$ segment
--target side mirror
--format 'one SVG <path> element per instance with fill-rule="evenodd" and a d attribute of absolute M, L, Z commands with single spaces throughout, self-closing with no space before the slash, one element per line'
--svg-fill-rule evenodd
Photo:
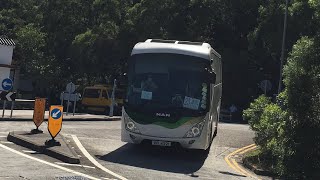
<path fill-rule="evenodd" d="M 207 73 L 205 73 L 207 77 L 206 78 L 208 79 L 208 83 L 213 84 L 215 84 L 216 80 L 216 73 L 215 72 L 210 69 L 212 68 L 205 68 L 205 72 Z"/>

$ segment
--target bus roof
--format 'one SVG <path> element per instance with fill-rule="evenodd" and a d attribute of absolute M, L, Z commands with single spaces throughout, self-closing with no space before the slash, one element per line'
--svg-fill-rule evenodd
<path fill-rule="evenodd" d="M 137 43 L 134 47 L 132 51 L 131 55 L 147 53 L 168 53 L 181 54 L 185 55 L 194 56 L 210 60 L 210 52 L 213 51 L 216 56 L 221 57 L 208 43 L 197 42 L 183 41 L 167 40 L 153 39 L 149 39 L 144 42 Z"/>

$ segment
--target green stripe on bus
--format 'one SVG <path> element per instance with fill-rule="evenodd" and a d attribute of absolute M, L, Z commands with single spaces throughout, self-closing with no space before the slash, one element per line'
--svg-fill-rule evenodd
<path fill-rule="evenodd" d="M 136 122 L 144 125 L 153 124 L 157 125 L 170 129 L 174 129 L 179 127 L 183 125 L 189 124 L 194 124 L 201 121 L 204 117 L 205 116 L 197 117 L 183 117 L 176 121 L 172 118 L 165 118 L 153 117 L 147 116 L 144 114 L 139 113 L 126 110 L 126 112 L 131 119 Z"/>

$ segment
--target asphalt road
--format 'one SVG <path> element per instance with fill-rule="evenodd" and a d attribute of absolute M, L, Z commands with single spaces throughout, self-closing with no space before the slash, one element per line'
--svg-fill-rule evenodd
<path fill-rule="evenodd" d="M 61 133 L 65 135 L 70 142 L 75 148 L 76 152 L 81 156 L 81 166 L 75 166 L 67 165 L 55 159 L 44 155 L 31 152 L 24 148 L 7 142 L 6 137 L 7 133 L 11 131 L 31 130 L 34 126 L 32 121 L 28 122 L 24 121 L 0 121 L 0 146 L 0 165 L 0 179 L 85 179 L 80 173 L 93 177 L 101 179 L 111 179 L 116 178 L 105 171 L 100 169 L 88 159 L 75 142 L 73 137 L 76 137 L 90 155 L 98 163 L 109 170 L 123 177 L 134 180 L 143 179 L 209 179 L 251 179 L 236 172 L 224 161 L 224 157 L 239 148 L 252 144 L 254 133 L 249 129 L 248 125 L 221 123 L 219 125 L 218 135 L 215 137 L 208 157 L 204 156 L 197 151 L 172 148 L 165 148 L 127 144 L 120 141 L 120 121 L 74 121 L 64 122 Z M 32 157 L 51 163 L 47 164 L 11 151 L 2 147 L 5 146 Z M 46 131 L 46 124 L 42 124 L 40 128 Z M 55 168 L 52 164 L 59 166 Z M 62 168 L 68 168 L 67 170 Z"/>

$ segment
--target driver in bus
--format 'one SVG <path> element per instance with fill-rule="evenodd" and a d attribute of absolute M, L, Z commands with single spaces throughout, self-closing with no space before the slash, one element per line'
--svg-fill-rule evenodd
<path fill-rule="evenodd" d="M 148 75 L 147 79 L 146 80 L 141 82 L 141 87 L 139 88 L 135 88 L 133 84 L 132 86 L 133 90 L 133 92 L 137 92 L 140 93 L 142 91 L 147 91 L 151 92 L 155 91 L 158 87 L 154 81 L 153 80 L 151 75 Z"/>
<path fill-rule="evenodd" d="M 143 91 L 148 91 L 152 92 L 156 90 L 158 87 L 154 81 L 153 80 L 151 75 L 148 75 L 148 76 L 147 80 L 146 80 L 141 83 L 141 87 Z"/>

